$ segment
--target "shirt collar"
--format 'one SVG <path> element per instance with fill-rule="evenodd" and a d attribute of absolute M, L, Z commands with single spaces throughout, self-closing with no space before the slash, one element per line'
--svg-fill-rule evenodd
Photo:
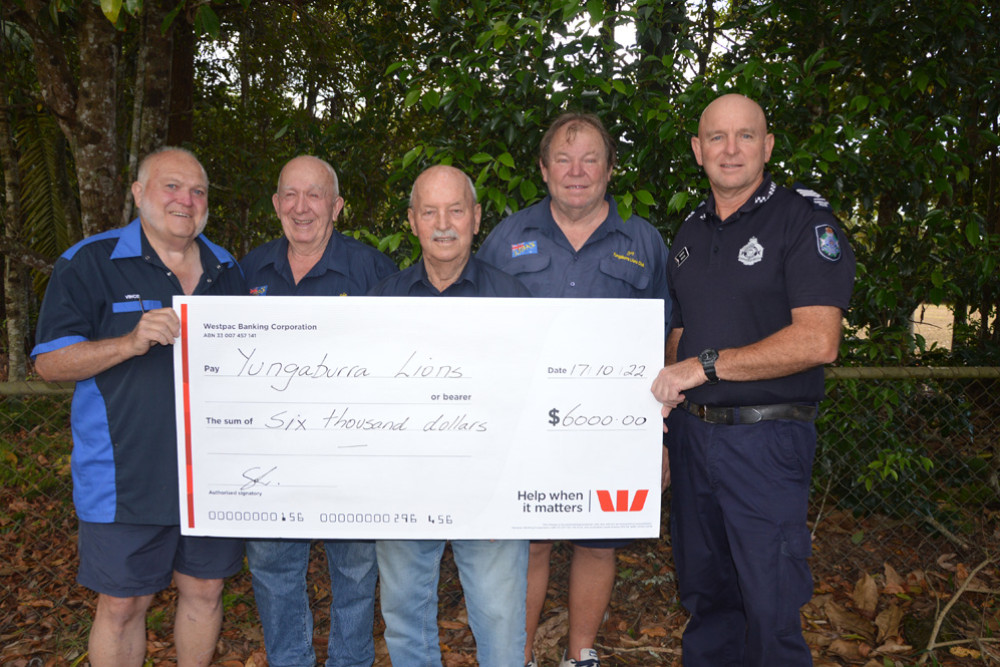
<path fill-rule="evenodd" d="M 136 218 L 130 224 L 123 228 L 110 258 L 115 259 L 143 257 L 145 247 L 151 255 L 156 255 L 155 251 L 148 242 L 142 229 L 140 219 Z M 219 263 L 231 266 L 235 264 L 235 260 L 229 252 L 208 240 L 203 233 L 195 239 L 203 249 L 208 249 Z"/>
<path fill-rule="evenodd" d="M 458 278 L 443 291 L 468 283 L 475 287 L 478 282 L 478 269 L 476 265 L 476 260 L 474 255 L 470 255 L 469 259 Z M 443 293 L 438 291 L 436 287 L 430 281 L 423 258 L 421 258 L 419 268 L 408 285 L 408 289 L 413 287 L 417 283 L 422 283 L 424 287 L 434 293 Z"/>
<path fill-rule="evenodd" d="M 350 265 L 350 254 L 341 234 L 338 230 L 333 230 L 324 250 L 323 254 L 313 267 L 309 270 L 304 278 L 323 274 L 329 270 L 347 276 L 347 269 Z M 265 262 L 273 265 L 277 272 L 291 276 L 291 269 L 288 258 L 289 243 L 286 236 L 282 236 L 272 247 L 270 255 Z"/>
<path fill-rule="evenodd" d="M 609 194 L 605 194 L 605 200 L 609 205 L 607 217 L 592 234 L 587 243 L 601 239 L 612 233 L 618 232 L 632 239 L 632 228 L 624 222 L 619 214 L 615 198 Z M 535 228 L 551 238 L 559 228 L 551 212 L 551 195 L 547 195 L 539 205 L 542 210 L 542 214 L 526 225 L 526 229 Z"/>
<path fill-rule="evenodd" d="M 773 181 L 769 173 L 765 172 L 763 175 L 763 181 L 755 191 L 729 218 L 735 221 L 739 217 L 750 212 L 767 202 L 777 189 L 777 185 Z M 703 205 L 704 208 L 701 217 L 704 221 L 709 213 L 717 218 L 714 192 L 710 194 L 708 198 Z"/>

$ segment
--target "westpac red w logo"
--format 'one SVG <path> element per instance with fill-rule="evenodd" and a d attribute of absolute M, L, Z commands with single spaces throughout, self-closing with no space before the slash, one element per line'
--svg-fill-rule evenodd
<path fill-rule="evenodd" d="M 638 512 L 642 510 L 648 494 L 648 489 L 642 489 L 635 492 L 631 505 L 629 505 L 629 490 L 619 490 L 615 491 L 615 498 L 613 503 L 611 492 L 607 490 L 598 490 L 597 494 L 601 509 L 605 512 Z"/>

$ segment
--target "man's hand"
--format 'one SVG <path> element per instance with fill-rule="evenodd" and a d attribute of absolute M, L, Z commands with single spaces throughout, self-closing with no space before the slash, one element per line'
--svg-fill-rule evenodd
<path fill-rule="evenodd" d="M 135 357 L 146 354 L 150 348 L 157 344 L 164 345 L 171 345 L 180 334 L 180 322 L 176 312 L 171 308 L 167 307 L 145 312 L 136 326 L 126 337 L 127 342 Z"/>
<path fill-rule="evenodd" d="M 690 358 L 683 361 L 666 366 L 658 374 L 650 390 L 658 402 L 662 404 L 661 414 L 665 418 L 669 415 L 670 411 L 682 403 L 685 398 L 683 391 L 700 385 L 707 381 L 703 368 L 697 358 Z"/>

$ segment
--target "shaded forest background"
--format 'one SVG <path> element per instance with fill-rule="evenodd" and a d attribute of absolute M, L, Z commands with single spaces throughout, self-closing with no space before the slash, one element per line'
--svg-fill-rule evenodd
<path fill-rule="evenodd" d="M 209 236 L 240 255 L 280 232 L 269 200 L 281 164 L 298 153 L 319 154 L 337 167 L 347 208 L 340 228 L 385 250 L 404 266 L 418 253 L 405 225 L 405 200 L 414 176 L 430 163 L 451 162 L 473 175 L 484 207 L 484 233 L 506 215 L 545 196 L 536 150 L 544 127 L 564 108 L 597 112 L 619 140 L 619 166 L 611 186 L 621 210 L 645 216 L 669 238 L 708 187 L 688 148 L 701 108 L 721 91 L 740 91 L 763 103 L 777 138 L 771 169 L 780 184 L 802 183 L 827 197 L 843 220 L 859 256 L 859 275 L 843 357 L 849 365 L 994 364 L 999 350 L 997 248 L 1000 241 L 1000 98 L 1000 17 L 994 6 L 960 0 L 851 2 L 624 0 L 474 1 L 128 0 L 4 0 L 0 14 L 0 158 L 4 269 L 2 350 L 10 379 L 26 377 L 36 308 L 52 263 L 73 241 L 128 221 L 134 215 L 126 195 L 139 157 L 161 144 L 186 145 L 202 158 L 212 182 Z M 923 303 L 948 305 L 956 315 L 953 349 L 932 347 L 911 328 L 914 309 Z"/>

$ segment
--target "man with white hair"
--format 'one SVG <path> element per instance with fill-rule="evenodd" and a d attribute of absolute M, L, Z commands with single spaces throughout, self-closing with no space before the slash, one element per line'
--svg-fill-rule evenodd
<path fill-rule="evenodd" d="M 472 256 L 471 245 L 480 223 L 481 211 L 471 179 L 454 167 L 439 165 L 427 169 L 415 180 L 407 216 L 412 230 L 421 243 L 422 261 L 382 281 L 369 293 L 374 296 L 457 297 L 530 297 L 529 291 L 518 280 Z M 527 540 L 452 540 L 452 549 L 464 592 L 469 621 L 477 646 L 477 660 L 480 667 L 509 667 L 519 664 L 524 645 L 528 549 Z M 442 665 L 437 622 L 437 589 L 445 540 L 379 540 L 376 544 L 381 585 L 381 610 L 386 624 L 385 639 L 393 664 L 401 667 Z"/>
<path fill-rule="evenodd" d="M 373 247 L 337 232 L 334 225 L 344 206 L 336 173 L 328 163 L 313 156 L 299 156 L 289 161 L 282 169 L 272 201 L 284 235 L 255 249 L 241 261 L 251 296 L 341 296 L 364 295 L 376 282 L 397 270 L 393 261 Z M 262 622 L 269 665 L 273 667 L 314 667 L 316 659 L 312 638 L 313 619 L 309 603 L 307 576 L 311 544 L 310 540 L 254 539 L 247 541 L 247 551 L 257 606 Z M 377 574 L 373 541 L 325 540 L 324 544 L 331 583 L 330 627 L 326 667 L 369 667 L 374 662 L 374 599 Z"/>
<path fill-rule="evenodd" d="M 208 218 L 208 181 L 202 165 L 190 151 L 167 147 L 144 158 L 132 191 L 140 217 L 125 227 L 88 237 L 65 252 L 55 265 L 39 317 L 36 346 L 32 352 L 37 372 L 48 381 L 76 381 L 72 408 L 74 505 L 79 519 L 79 583 L 99 593 L 87 656 L 94 667 L 143 665 L 146 651 L 145 615 L 154 594 L 175 582 L 178 593 L 174 635 L 179 666 L 210 665 L 221 626 L 223 578 L 242 569 L 243 540 L 181 536 L 180 524 L 172 343 L 180 333 L 180 320 L 170 305 L 173 295 L 229 295 L 245 293 L 245 285 L 233 256 L 201 235 Z"/>

